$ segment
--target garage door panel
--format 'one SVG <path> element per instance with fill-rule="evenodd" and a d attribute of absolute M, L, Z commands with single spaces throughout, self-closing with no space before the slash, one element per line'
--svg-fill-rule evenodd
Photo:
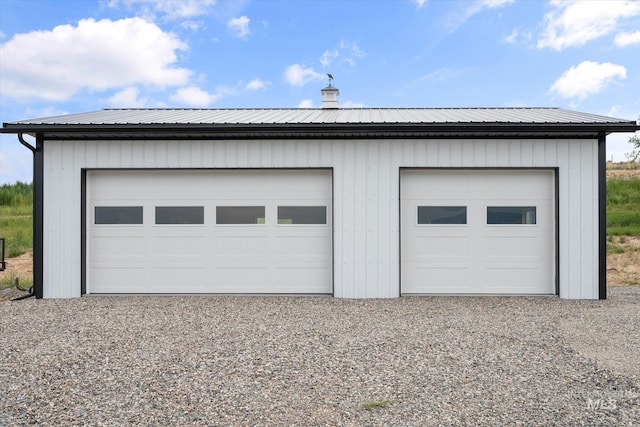
<path fill-rule="evenodd" d="M 485 270 L 485 282 L 482 287 L 485 293 L 512 293 L 535 294 L 543 294 L 548 293 L 540 287 L 539 283 L 546 279 L 543 269 L 531 267 L 524 265 L 516 266 L 509 268 L 495 266 L 495 267 L 488 266 Z"/>
<path fill-rule="evenodd" d="M 92 268 L 91 276 L 89 278 L 90 281 L 100 280 L 102 284 L 101 292 L 106 293 L 116 293 L 139 292 L 143 292 L 146 279 L 145 267 L 135 266 L 126 266 L 115 264 L 108 264 L 104 265 L 97 265 Z"/>
<path fill-rule="evenodd" d="M 426 266 L 419 264 L 415 264 L 415 270 L 414 285 L 404 293 L 467 293 L 469 290 L 469 281 L 470 273 L 468 265 L 452 265 Z"/>
<path fill-rule="evenodd" d="M 240 235 L 236 234 L 227 236 L 214 236 L 215 241 L 210 243 L 211 250 L 209 252 L 212 256 L 233 258 L 240 257 L 253 257 L 261 255 L 267 255 L 269 252 L 269 238 L 263 235 L 249 234 Z M 224 259 L 220 258 L 221 262 Z"/>
<path fill-rule="evenodd" d="M 302 268 L 280 267 L 274 268 L 272 272 L 272 280 L 277 283 L 282 292 L 287 293 L 296 293 L 296 289 L 303 288 L 306 293 L 325 293 L 325 285 L 326 281 L 331 279 L 331 270 L 327 268 L 325 263 L 309 263 Z M 315 273 L 310 276 L 305 272 L 309 270 Z"/>
<path fill-rule="evenodd" d="M 326 170 L 259 170 L 139 171 L 92 171 L 87 174 L 88 269 L 87 276 L 88 293 L 129 292 L 170 293 L 192 292 L 211 293 L 332 293 L 331 172 Z M 143 206 L 143 224 L 132 226 L 93 226 L 93 208 L 103 206 Z M 278 206 L 320 206 L 326 209 L 326 224 L 319 225 L 277 224 Z M 228 210 L 223 212 L 227 217 L 224 224 L 218 224 L 217 207 L 262 207 L 260 218 L 251 217 L 255 223 L 243 224 L 247 219 L 236 216 L 248 210 Z M 129 268 L 119 269 L 113 266 L 120 261 L 139 269 L 138 274 L 128 275 Z M 172 224 L 156 224 L 156 220 L 177 222 Z M 165 209 L 158 220 L 158 208 Z"/>
<path fill-rule="evenodd" d="M 265 292 L 266 290 L 264 283 L 270 282 L 268 275 L 269 266 L 265 264 L 261 265 L 252 264 L 254 265 L 221 266 L 217 266 L 213 268 L 209 281 L 210 286 L 216 289 L 227 289 L 222 292 L 232 292 L 236 293 L 241 292 Z"/>
<path fill-rule="evenodd" d="M 318 236 L 306 235 L 300 235 L 298 236 L 278 236 L 273 239 L 271 249 L 274 256 L 282 255 L 296 257 L 313 255 L 314 256 L 320 256 L 325 259 L 328 257 L 328 252 L 330 248 L 327 248 L 327 238 L 323 235 Z M 296 247 L 296 252 L 292 253 L 291 248 Z"/>
<path fill-rule="evenodd" d="M 504 237 L 488 236 L 483 240 L 486 242 L 485 249 L 485 257 L 499 257 L 503 259 L 506 257 L 510 259 L 518 257 L 532 257 L 539 258 L 539 254 L 545 249 L 545 243 L 535 236 L 514 236 Z"/>
<path fill-rule="evenodd" d="M 420 254 L 420 255 L 428 259 L 435 257 L 468 256 L 470 249 L 469 237 L 459 237 L 453 236 L 449 237 L 445 236 L 439 237 L 426 237 L 422 236 L 417 239 L 416 249 Z"/>
<path fill-rule="evenodd" d="M 117 236 L 112 236 L 106 237 L 100 236 L 93 239 L 90 248 L 92 255 L 100 257 L 104 256 L 117 257 L 129 257 L 129 255 L 123 252 L 123 247 L 129 248 L 136 253 L 141 254 L 145 254 L 145 239 L 141 236 L 137 237 Z"/>
<path fill-rule="evenodd" d="M 441 171 L 412 170 L 401 173 L 401 277 L 403 293 L 527 293 L 551 294 L 555 291 L 554 198 L 553 172 L 546 170 L 531 171 L 509 170 L 468 171 L 463 170 Z M 466 206 L 466 224 L 417 224 L 419 206 Z M 499 221 L 523 220 L 523 224 L 488 224 L 488 208 L 498 206 L 490 211 L 492 215 L 506 213 Z M 535 222 L 531 217 L 532 207 L 535 211 Z"/>
<path fill-rule="evenodd" d="M 207 276 L 207 268 L 201 264 L 183 262 L 178 265 L 156 265 L 149 269 L 148 273 L 147 286 L 149 292 L 194 292 L 194 289 L 204 290 Z"/>
<path fill-rule="evenodd" d="M 163 236 L 151 238 L 152 256 L 196 256 L 204 254 L 206 251 L 206 239 L 201 236 L 191 236 L 180 235 L 176 236 Z"/>

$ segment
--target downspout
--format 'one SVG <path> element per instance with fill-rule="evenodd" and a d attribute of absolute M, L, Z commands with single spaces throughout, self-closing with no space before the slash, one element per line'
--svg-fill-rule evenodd
<path fill-rule="evenodd" d="M 23 135 L 22 133 L 18 133 L 17 136 L 21 144 L 26 147 L 35 155 L 36 148 L 32 146 L 25 140 L 24 141 Z"/>
<path fill-rule="evenodd" d="M 42 257 L 43 251 L 43 193 L 42 189 L 43 185 L 42 134 L 36 134 L 36 146 L 34 147 L 25 140 L 22 133 L 18 133 L 17 136 L 20 143 L 31 151 L 33 155 L 33 212 L 32 216 L 33 220 L 33 285 L 29 290 L 29 294 L 13 299 L 14 300 L 22 300 L 34 296 L 38 299 L 43 298 L 43 273 L 42 275 L 43 267 Z"/>

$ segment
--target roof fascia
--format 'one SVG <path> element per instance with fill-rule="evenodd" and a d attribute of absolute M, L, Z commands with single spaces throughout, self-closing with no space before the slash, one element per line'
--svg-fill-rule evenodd
<path fill-rule="evenodd" d="M 116 134 L 153 134 L 157 132 L 172 134 L 200 133 L 215 136 L 233 138 L 235 134 L 244 137 L 261 137 L 273 135 L 286 136 L 299 136 L 310 135 L 335 137 L 340 135 L 351 136 L 378 134 L 402 136 L 404 134 L 418 136 L 423 133 L 431 135 L 435 133 L 450 134 L 458 132 L 471 133 L 513 133 L 572 134 L 626 132 L 634 132 L 640 130 L 640 124 L 629 122 L 597 123 L 429 123 L 330 123 L 314 124 L 298 123 L 276 124 L 220 124 L 200 123 L 178 124 L 36 124 L 4 123 L 0 133 L 25 133 L 29 134 L 42 133 L 53 139 L 56 134 L 70 134 L 81 133 L 85 135 Z"/>

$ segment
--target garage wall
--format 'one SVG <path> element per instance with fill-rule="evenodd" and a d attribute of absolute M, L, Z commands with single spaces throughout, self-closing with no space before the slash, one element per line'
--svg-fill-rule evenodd
<path fill-rule="evenodd" d="M 125 168 L 333 168 L 334 200 L 334 296 L 347 298 L 398 297 L 400 291 L 399 254 L 399 167 L 487 168 L 510 167 L 559 167 L 560 297 L 598 299 L 598 250 L 597 140 L 417 140 L 193 141 L 46 141 L 44 169 L 44 298 L 80 296 L 81 276 L 81 169 Z"/>

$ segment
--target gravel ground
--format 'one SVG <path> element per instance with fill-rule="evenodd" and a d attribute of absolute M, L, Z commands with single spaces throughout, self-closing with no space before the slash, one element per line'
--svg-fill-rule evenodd
<path fill-rule="evenodd" d="M 571 301 L 550 297 L 407 297 L 385 300 L 348 300 L 325 297 L 138 296 L 118 297 L 88 297 L 64 300 L 30 300 L 0 303 L 0 425 L 254 425 L 347 426 L 516 425 L 625 426 L 640 425 L 640 287 L 610 288 L 607 301 Z"/>

